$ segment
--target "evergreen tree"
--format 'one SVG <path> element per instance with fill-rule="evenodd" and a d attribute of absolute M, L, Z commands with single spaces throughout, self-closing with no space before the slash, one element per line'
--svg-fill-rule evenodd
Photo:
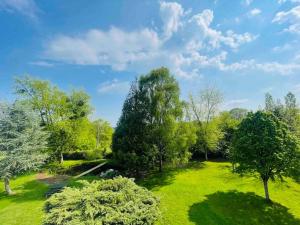
<path fill-rule="evenodd" d="M 12 192 L 9 184 L 10 178 L 30 170 L 36 170 L 44 163 L 47 157 L 46 150 L 48 134 L 40 126 L 40 119 L 28 106 L 16 102 L 12 105 L 1 105 L 0 126 L 0 150 L 4 155 L 0 162 L 0 176 L 4 179 L 5 189 L 8 194 L 12 194 Z"/>

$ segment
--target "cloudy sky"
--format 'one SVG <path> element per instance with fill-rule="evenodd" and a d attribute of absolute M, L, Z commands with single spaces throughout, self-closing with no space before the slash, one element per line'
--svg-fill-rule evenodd
<path fill-rule="evenodd" d="M 300 100 L 300 0 L 203 0 L 161 1 L 151 0 L 141 1 L 137 0 L 93 1 L 79 0 L 73 1 L 51 0 L 0 0 L 0 99 L 10 101 L 14 99 L 12 88 L 15 76 L 27 74 L 43 79 L 48 79 L 66 91 L 76 88 L 84 89 L 90 94 L 95 110 L 93 118 L 100 117 L 110 121 L 114 126 L 119 117 L 123 102 L 131 83 L 138 75 L 146 73 L 153 68 L 167 66 L 180 84 L 182 98 L 186 99 L 189 93 L 195 93 L 205 86 L 214 85 L 223 91 L 225 99 L 222 108 L 242 107 L 250 109 L 256 109 L 263 105 L 264 93 L 269 92 L 276 97 L 281 97 L 289 91 L 293 91 Z"/>

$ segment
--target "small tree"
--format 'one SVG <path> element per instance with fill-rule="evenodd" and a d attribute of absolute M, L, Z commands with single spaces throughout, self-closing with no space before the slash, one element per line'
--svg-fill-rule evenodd
<path fill-rule="evenodd" d="M 141 225 L 139 224 L 152 225 L 160 217 L 159 208 L 159 201 L 151 192 L 144 188 L 138 186 L 130 179 L 121 177 L 117 177 L 112 179 L 90 182 L 85 181 L 82 188 L 66 188 L 60 193 L 55 194 L 47 200 L 45 208 L 46 212 L 46 216 L 43 224 L 48 225 L 60 225 L 71 224 L 84 225 L 97 224 L 114 225 L 118 224 L 127 225 Z"/>
<path fill-rule="evenodd" d="M 1 105 L 0 126 L 0 150 L 5 155 L 0 160 L 0 176 L 4 179 L 5 189 L 8 194 L 13 194 L 9 184 L 10 178 L 30 170 L 36 170 L 45 162 L 47 154 L 45 152 L 47 141 L 47 133 L 44 132 L 40 126 L 40 118 L 26 106 L 19 103 L 16 103 L 10 106 L 6 105 Z"/>
<path fill-rule="evenodd" d="M 286 125 L 280 121 L 277 117 L 270 113 L 259 111 L 255 113 L 249 113 L 247 117 L 242 121 L 234 135 L 231 152 L 234 163 L 237 163 L 235 171 L 241 174 L 246 173 L 258 173 L 263 181 L 266 200 L 270 201 L 268 189 L 268 184 L 269 178 L 273 180 L 277 177 L 282 179 L 282 177 L 290 168 L 294 159 L 295 159 L 296 151 L 298 147 L 296 139 L 289 131 Z"/>

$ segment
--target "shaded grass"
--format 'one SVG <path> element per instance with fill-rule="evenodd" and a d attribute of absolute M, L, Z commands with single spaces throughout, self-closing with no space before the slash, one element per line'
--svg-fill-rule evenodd
<path fill-rule="evenodd" d="M 265 204 L 263 186 L 258 178 L 248 176 L 242 177 L 236 174 L 231 174 L 231 164 L 224 162 L 207 162 L 203 163 L 198 163 L 200 166 L 193 165 L 189 167 L 175 170 L 170 170 L 166 171 L 162 174 L 154 174 L 140 184 L 152 190 L 161 200 L 161 208 L 163 216 L 159 224 L 170 225 L 187 225 L 191 224 L 202 225 L 212 224 L 220 225 L 247 224 L 251 225 L 260 224 L 268 225 L 291 224 L 300 224 L 300 185 L 295 182 L 291 179 L 286 179 L 286 182 L 270 182 L 269 186 L 270 190 L 270 197 L 275 203 L 271 205 Z"/>

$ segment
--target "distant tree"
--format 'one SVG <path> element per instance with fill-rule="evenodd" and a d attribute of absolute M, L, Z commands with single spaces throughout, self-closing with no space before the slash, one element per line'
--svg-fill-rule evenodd
<path fill-rule="evenodd" d="M 193 120 L 197 121 L 198 127 L 198 137 L 197 146 L 201 147 L 201 149 L 205 155 L 205 159 L 208 160 L 208 152 L 215 149 L 217 145 L 218 139 L 221 136 L 217 129 L 216 120 L 212 122 L 213 118 L 217 115 L 220 106 L 223 100 L 223 96 L 221 92 L 217 88 L 213 87 L 207 87 L 199 92 L 199 95 L 196 96 L 190 95 L 190 110 L 191 116 Z"/>
<path fill-rule="evenodd" d="M 237 128 L 238 125 L 244 116 L 239 115 L 238 117 L 236 113 L 233 117 L 232 113 L 232 110 L 228 112 L 223 112 L 218 116 L 219 126 L 218 124 L 218 129 L 222 132 L 222 136 L 219 140 L 218 145 L 218 151 L 226 158 L 230 157 L 230 147 L 234 133 Z M 249 112 L 245 111 L 243 111 L 247 113 Z"/>
<path fill-rule="evenodd" d="M 248 173 L 258 173 L 263 181 L 266 200 L 270 201 L 268 186 L 269 179 L 274 179 L 278 177 L 282 179 L 282 175 L 286 175 L 292 165 L 292 163 L 296 156 L 296 152 L 298 148 L 298 144 L 296 139 L 289 131 L 286 124 L 280 121 L 277 117 L 270 113 L 259 111 L 255 113 L 249 113 L 247 117 L 242 121 L 234 135 L 231 152 L 233 161 L 237 163 L 235 171 L 241 174 Z"/>
<path fill-rule="evenodd" d="M 112 137 L 114 129 L 111 126 L 109 122 L 99 119 L 93 122 L 94 131 L 94 133 L 96 140 L 96 149 L 98 149 L 103 153 L 107 153 L 111 151 Z"/>
<path fill-rule="evenodd" d="M 37 169 L 42 165 L 43 165 L 47 157 L 46 151 L 48 134 L 40 127 L 40 118 L 31 110 L 25 105 L 16 102 L 12 105 L 1 105 L 0 108 L 0 151 L 3 155 L 0 161 L 0 176 L 4 179 L 5 189 L 8 195 L 13 193 L 10 187 L 10 178 L 18 175 L 24 172 Z"/>
<path fill-rule="evenodd" d="M 106 179 L 89 183 L 86 181 L 82 183 L 82 187 L 75 188 L 73 187 L 66 187 L 61 193 L 57 193 L 51 196 L 46 202 L 45 207 L 46 215 L 43 224 L 46 225 L 63 225 L 68 224 L 85 225 L 89 224 L 122 225 L 139 225 L 143 224 L 148 225 L 152 225 L 157 221 L 160 216 L 159 205 L 159 201 L 151 192 L 144 188 L 136 185 L 131 179 L 121 177 L 117 177 L 112 179 Z"/>
<path fill-rule="evenodd" d="M 241 121 L 243 119 L 247 116 L 248 111 L 247 109 L 239 108 L 234 108 L 230 110 L 229 113 L 231 118 L 235 120 Z"/>

